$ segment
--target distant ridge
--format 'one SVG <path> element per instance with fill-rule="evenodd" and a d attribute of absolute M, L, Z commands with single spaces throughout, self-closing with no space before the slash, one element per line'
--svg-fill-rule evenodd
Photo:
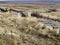
<path fill-rule="evenodd" d="M 30 2 L 35 3 L 36 2 L 37 3 L 41 2 L 46 3 L 47 2 L 48 3 L 52 3 L 50 2 L 55 3 L 60 3 L 60 0 L 0 0 L 0 2 L 4 3 L 5 2 L 23 2 L 28 3 L 26 2 L 32 3 Z"/>
<path fill-rule="evenodd" d="M 60 1 L 0 1 L 0 3 L 60 3 Z"/>

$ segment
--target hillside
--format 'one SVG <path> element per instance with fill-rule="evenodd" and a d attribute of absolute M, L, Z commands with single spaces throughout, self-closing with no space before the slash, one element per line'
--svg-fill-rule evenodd
<path fill-rule="evenodd" d="M 0 45 L 60 45 L 60 21 L 59 23 L 60 19 L 60 6 L 56 5 L 54 6 L 41 4 L 37 5 L 38 4 L 23 4 L 25 3 L 21 4 L 14 4 L 13 2 L 12 6 L 9 2 L 8 4 L 4 3 L 6 4 L 0 4 L 2 6 L 0 8 L 4 8 L 2 9 L 7 8 L 9 9 L 7 10 L 9 11 L 5 12 L 1 12 L 0 10 Z M 23 11 L 23 15 L 24 13 L 25 15 L 26 16 L 21 16 L 22 14 L 21 12 Z M 52 10 L 52 11 L 48 9 L 51 9 L 51 8 L 55 10 L 56 8 L 56 11 L 54 11 Z M 10 8 L 15 10 L 12 11 L 9 10 Z M 35 15 L 39 15 L 40 16 L 35 16 Z M 33 16 L 30 15 L 34 14 L 33 15 Z M 58 7 L 55 7 L 56 6 Z M 17 10 L 19 11 L 16 11 Z"/>

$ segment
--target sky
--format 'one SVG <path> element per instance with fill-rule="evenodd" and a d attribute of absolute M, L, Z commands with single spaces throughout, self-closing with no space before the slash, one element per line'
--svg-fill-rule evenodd
<path fill-rule="evenodd" d="M 42 1 L 60 1 L 60 0 L 0 0 L 1 1 L 34 1 L 32 2 L 36 1 L 34 2 L 39 1 L 37 2 Z"/>

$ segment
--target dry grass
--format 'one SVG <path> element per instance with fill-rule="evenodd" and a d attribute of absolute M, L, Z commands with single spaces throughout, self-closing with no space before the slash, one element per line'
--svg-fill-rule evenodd
<path fill-rule="evenodd" d="M 60 45 L 59 43 L 60 41 L 60 35 L 54 35 L 55 32 L 53 30 L 53 32 L 46 28 L 42 28 L 44 27 L 40 25 L 42 24 L 38 24 L 40 23 L 37 18 L 30 17 L 32 18 L 32 20 L 28 20 L 29 18 L 28 17 L 26 18 L 23 17 L 19 18 L 14 18 L 10 17 L 12 18 L 7 19 L 9 18 L 5 19 L 1 19 L 0 22 L 0 26 L 1 26 L 7 31 L 6 34 L 6 35 L 3 35 L 3 39 L 2 39 L 4 44 L 7 45 L 5 44 L 11 45 L 56 45 L 56 44 Z M 9 34 L 7 34 L 8 32 L 8 31 L 13 31 L 11 32 L 17 34 L 15 35 L 12 34 L 10 37 Z M 18 35 L 18 36 L 17 37 L 17 35 Z M 48 44 L 46 44 L 46 43 L 47 43 Z"/>
<path fill-rule="evenodd" d="M 50 29 L 46 28 L 46 26 L 45 26 L 40 22 L 40 19 L 37 18 L 34 18 L 34 17 L 20 17 L 19 19 L 18 17 L 11 17 L 12 13 L 2 13 L 2 16 L 3 16 L 2 19 L 0 19 L 0 31 L 2 32 L 0 36 L 0 45 L 4 44 L 4 45 L 60 45 L 60 34 L 58 34 L 56 33 L 56 29 L 50 30 Z M 43 16 L 52 16 L 53 15 L 53 17 L 57 17 L 58 18 L 59 16 L 58 14 L 60 14 L 59 12 L 46 13 L 46 11 L 48 7 L 51 7 L 47 5 L 45 6 L 45 5 L 42 6 L 42 5 L 32 5 L 32 4 L 27 4 L 24 7 L 23 4 L 20 4 L 15 6 L 14 4 L 11 5 L 11 4 L 7 5 L 6 4 L 2 6 L 6 6 L 10 8 L 14 8 L 15 7 L 16 9 L 21 10 L 23 9 L 26 10 L 27 9 L 27 13 L 28 11 L 32 11 L 33 13 L 34 11 L 41 12 L 40 14 L 42 14 Z M 39 8 L 36 9 L 36 8 L 34 8 L 35 6 L 37 7 L 38 6 Z M 28 5 L 30 5 L 28 6 Z M 2 35 L 2 37 L 1 36 Z M 21 6 L 21 7 L 20 7 Z M 42 8 L 43 7 L 43 8 Z M 55 15 L 56 14 L 56 15 Z M 59 18 L 60 19 L 60 18 Z M 3 34 L 3 35 L 2 35 Z M 2 43 L 3 42 L 3 43 Z"/>

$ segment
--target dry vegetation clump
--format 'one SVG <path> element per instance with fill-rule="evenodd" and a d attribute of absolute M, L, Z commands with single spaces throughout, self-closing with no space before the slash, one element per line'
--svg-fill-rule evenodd
<path fill-rule="evenodd" d="M 48 11 L 48 13 L 52 12 L 56 12 L 58 11 L 54 8 L 52 9 L 48 9 L 47 13 Z"/>
<path fill-rule="evenodd" d="M 3 43 L 4 45 L 60 45 L 59 41 L 60 42 L 60 35 L 58 34 L 58 35 L 55 34 L 54 36 L 54 33 L 56 33 L 53 31 L 53 32 L 50 29 L 47 29 L 46 27 L 44 27 L 44 25 L 42 27 L 40 23 L 37 18 L 33 18 L 33 17 L 31 17 L 29 18 L 29 17 L 24 18 L 24 17 L 21 17 L 21 18 L 13 18 L 11 17 L 11 18 L 9 18 L 9 19 L 7 18 L 7 19 L 5 19 L 4 18 L 0 20 L 0 27 L 3 27 L 4 28 L 4 33 L 2 33 L 3 35 L 2 36 Z M 1 31 L 3 30 L 1 29 Z M 30 20 L 29 20 L 30 19 Z"/>

